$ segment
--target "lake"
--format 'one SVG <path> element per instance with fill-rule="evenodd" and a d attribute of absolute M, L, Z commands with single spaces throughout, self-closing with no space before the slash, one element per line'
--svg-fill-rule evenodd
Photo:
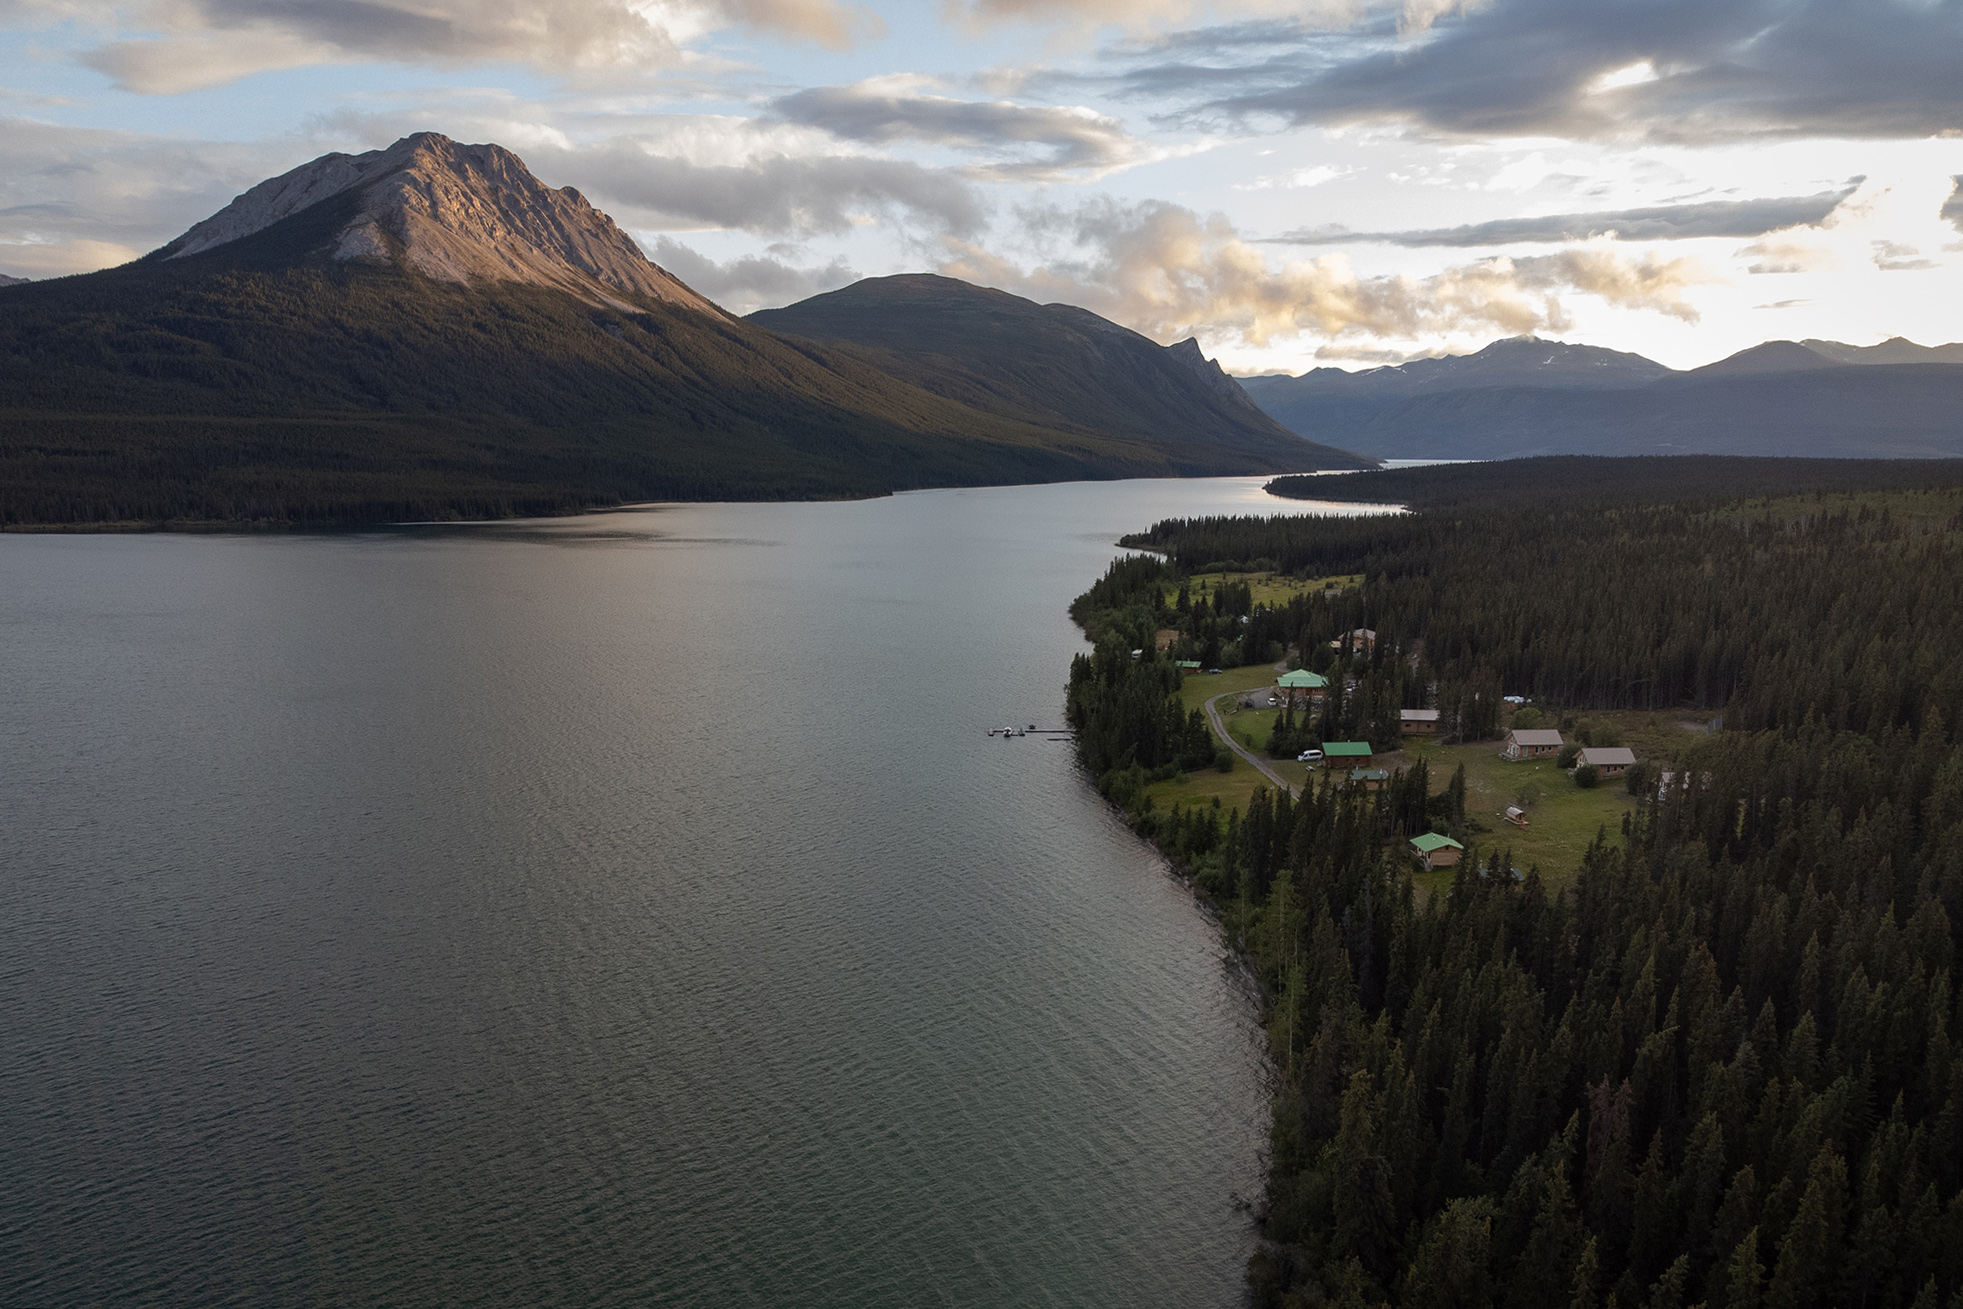
<path fill-rule="evenodd" d="M 1252 999 L 1190 894 L 1100 801 L 1062 743 L 985 736 L 1002 723 L 1057 725 L 1070 655 L 1085 647 L 1064 606 L 1102 572 L 1118 535 L 1172 515 L 1356 510 L 1268 498 L 1255 478 L 939 490 L 858 503 L 660 506 L 570 519 L 328 535 L 0 536 L 0 888 L 0 1303 L 1226 1306 L 1238 1303 L 1265 1143 L 1267 1069 Z"/>

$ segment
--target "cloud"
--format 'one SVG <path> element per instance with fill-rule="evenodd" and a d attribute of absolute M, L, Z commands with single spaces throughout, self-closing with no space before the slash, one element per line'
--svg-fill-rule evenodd
<path fill-rule="evenodd" d="M 907 162 L 860 155 L 795 156 L 782 153 L 761 155 L 729 164 L 710 164 L 656 152 L 662 143 L 615 138 L 596 145 L 527 151 L 528 162 L 549 164 L 555 182 L 571 181 L 607 206 L 622 207 L 643 226 L 729 228 L 769 235 L 840 234 L 885 215 L 900 217 L 936 230 L 965 238 L 985 223 L 985 207 L 971 188 L 957 175 Z"/>
<path fill-rule="evenodd" d="M 1876 240 L 1871 242 L 1873 264 L 1882 271 L 1914 271 L 1938 267 L 1937 262 L 1923 257 L 1919 248 L 1913 245 L 1889 240 Z"/>
<path fill-rule="evenodd" d="M 1163 341 L 1194 334 L 1235 337 L 1258 346 L 1295 334 L 1407 339 L 1464 331 L 1513 335 L 1566 328 L 1570 321 L 1559 297 L 1570 292 L 1593 295 L 1620 307 L 1651 310 L 1692 322 L 1698 315 L 1685 292 L 1712 279 L 1692 260 L 1632 259 L 1607 241 L 1534 258 L 1482 260 L 1425 277 L 1359 277 L 1341 254 L 1294 261 L 1274 269 L 1260 248 L 1240 237 L 1223 216 L 1205 217 L 1164 201 L 1126 205 L 1104 200 L 1073 211 L 1031 211 L 1024 218 L 1035 232 L 1063 239 L 1074 253 L 1027 270 L 970 244 L 952 242 L 941 271 L 1028 296 L 1076 303 Z"/>
<path fill-rule="evenodd" d="M 1098 177 L 1153 157 L 1155 153 L 1128 133 L 1120 121 L 1085 108 L 1066 106 L 1026 106 L 1003 100 L 980 102 L 919 93 L 921 78 L 878 78 L 847 86 L 810 88 L 781 98 L 770 107 L 775 114 L 788 121 L 821 128 L 842 139 L 879 145 L 908 141 L 978 150 L 1005 157 L 972 171 L 999 179 L 1051 180 L 1071 175 Z M 1040 151 L 1033 159 L 1021 153 L 1033 145 Z"/>
<path fill-rule="evenodd" d="M 1831 249 L 1814 237 L 1798 232 L 1782 232 L 1770 235 L 1741 249 L 1740 256 L 1754 259 L 1746 271 L 1756 275 L 1775 275 L 1808 272 L 1833 266 L 1837 262 Z"/>
<path fill-rule="evenodd" d="M 449 107 L 442 113 L 340 114 L 322 124 L 377 148 L 418 130 L 440 130 L 460 140 L 497 141 L 517 151 L 540 177 L 554 185 L 572 184 L 629 228 L 664 230 L 723 228 L 777 237 L 841 234 L 884 220 L 939 234 L 972 235 L 986 223 L 988 210 L 973 184 L 958 172 L 862 152 L 846 153 L 829 133 L 802 125 L 716 114 L 635 114 L 633 131 L 619 131 L 620 119 L 604 114 L 583 118 L 540 103 L 487 101 Z M 611 128 L 609 135 L 586 134 Z"/>
<path fill-rule="evenodd" d="M 1624 241 L 1759 236 L 1782 228 L 1821 223 L 1856 189 L 1851 187 L 1810 196 L 1705 202 L 1589 213 L 1502 219 L 1450 228 L 1383 232 L 1353 232 L 1337 227 L 1302 229 L 1269 239 L 1274 243 L 1307 245 L 1374 242 L 1410 247 L 1463 247 L 1521 243 L 1574 242 L 1612 233 Z"/>
<path fill-rule="evenodd" d="M 1185 23 L 1201 13 L 1259 16 L 1289 14 L 1328 25 L 1347 26 L 1368 8 L 1393 8 L 1400 12 L 1418 12 L 1430 6 L 1431 0 L 1399 0 L 1390 6 L 1368 0 L 1175 0 L 944 0 L 943 12 L 971 30 L 1013 23 L 1082 30 L 1113 27 L 1136 32 L 1147 32 Z"/>
<path fill-rule="evenodd" d="M 67 127 L 23 118 L 0 118 L 0 271 L 41 277 L 83 272 L 123 262 L 160 245 L 264 177 L 293 165 L 290 144 L 245 145 L 177 139 L 144 133 Z"/>
<path fill-rule="evenodd" d="M 653 259 L 696 290 L 739 315 L 784 305 L 855 282 L 860 276 L 842 258 L 820 268 L 799 268 L 771 254 L 743 256 L 720 263 L 667 236 L 657 238 L 652 251 Z"/>
<path fill-rule="evenodd" d="M 831 0 L 679 0 L 657 5 L 625 0 L 419 0 L 51 0 L 35 8 L 108 30 L 142 29 L 159 35 L 112 42 L 80 57 L 83 63 L 111 77 L 120 88 L 141 93 L 172 94 L 215 86 L 259 71 L 336 62 L 457 63 L 516 62 L 550 75 L 583 78 L 634 78 L 689 62 L 688 46 L 711 32 L 734 28 L 841 49 L 885 27 L 868 9 Z"/>
<path fill-rule="evenodd" d="M 1963 231 L 1963 176 L 1953 177 L 1954 188 L 1939 212 L 1939 216 L 1956 227 L 1959 231 Z"/>
<path fill-rule="evenodd" d="M 1647 0 L 1609 5 L 1557 0 L 1491 0 L 1438 11 L 1421 30 L 1406 20 L 1393 38 L 1376 9 L 1289 69 L 1273 56 L 1232 64 L 1178 60 L 1135 68 L 1122 79 L 1127 88 L 1202 97 L 1199 116 L 1271 117 L 1293 125 L 1399 124 L 1448 135 L 1660 140 L 1691 143 L 1762 136 L 1926 137 L 1963 124 L 1963 24 L 1953 3 L 1839 4 L 1760 0 Z"/>

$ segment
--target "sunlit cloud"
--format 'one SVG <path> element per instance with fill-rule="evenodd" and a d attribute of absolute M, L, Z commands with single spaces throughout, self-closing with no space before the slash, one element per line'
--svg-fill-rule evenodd
<path fill-rule="evenodd" d="M 1260 247 L 1242 238 L 1227 219 L 1160 202 L 1126 205 L 1108 202 L 1028 215 L 1032 226 L 1064 239 L 1072 253 L 1029 267 L 969 244 L 950 241 L 942 272 L 1041 299 L 1066 299 L 1163 341 L 1195 334 L 1265 345 L 1278 338 L 1302 335 L 1404 339 L 1468 331 L 1514 335 L 1568 326 L 1563 295 L 1587 294 L 1619 308 L 1653 311 L 1691 322 L 1698 316 L 1688 291 L 1717 279 L 1695 260 L 1634 256 L 1605 242 L 1523 259 L 1495 258 L 1452 267 L 1426 276 L 1359 276 L 1343 254 L 1273 264 Z"/>

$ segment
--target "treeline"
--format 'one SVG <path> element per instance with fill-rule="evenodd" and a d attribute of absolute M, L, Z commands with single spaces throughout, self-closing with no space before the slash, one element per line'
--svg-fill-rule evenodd
<path fill-rule="evenodd" d="M 1447 892 L 1419 902 L 1401 836 L 1449 816 L 1450 790 L 1418 800 L 1407 772 L 1381 793 L 1314 785 L 1300 800 L 1260 793 L 1244 812 L 1136 805 L 1135 824 L 1192 874 L 1263 982 L 1270 1040 L 1280 1073 L 1262 1243 L 1249 1273 L 1255 1304 L 1773 1309 L 1844 1305 L 1938 1309 L 1963 1305 L 1963 1013 L 1955 977 L 1963 913 L 1963 755 L 1953 664 L 1963 556 L 1949 496 L 1787 506 L 1627 506 L 1594 520 L 1556 511 L 1528 517 L 1434 510 L 1397 520 L 1188 523 L 1154 530 L 1177 564 L 1305 553 L 1369 577 L 1362 592 L 1290 605 L 1305 648 L 1358 625 L 1376 627 L 1380 662 L 1431 665 L 1441 681 L 1484 675 L 1582 707 L 1615 703 L 1629 676 L 1666 680 L 1681 703 L 1724 705 L 1731 729 L 1693 745 L 1644 796 L 1619 845 L 1599 840 L 1578 869 L 1516 872 L 1504 848 L 1473 853 Z"/>
<path fill-rule="evenodd" d="M 1125 543 L 1163 550 L 1179 569 L 1263 557 L 1299 574 L 1364 573 L 1363 588 L 1299 597 L 1284 607 L 1254 614 L 1248 638 L 1296 645 L 1313 658 L 1328 659 L 1327 642 L 1359 626 L 1377 631 L 1373 667 L 1401 662 L 1405 685 L 1433 697 L 1447 720 L 1464 718 L 1463 736 L 1480 738 L 1497 725 L 1493 689 L 1561 707 L 1723 709 L 1727 726 L 1752 730 L 1803 722 L 1809 716 L 1860 732 L 1920 724 L 1933 708 L 1949 723 L 1963 719 L 1963 664 L 1944 655 L 1963 641 L 1963 498 L 1952 492 L 1900 493 L 1880 504 L 1834 496 L 1745 505 L 1627 505 L 1611 508 L 1477 506 L 1357 519 L 1227 518 L 1167 521 Z"/>
<path fill-rule="evenodd" d="M 1071 604 L 1071 615 L 1095 641 L 1143 651 L 1155 650 L 1157 633 L 1171 630 L 1177 639 L 1168 653 L 1174 660 L 1193 660 L 1208 668 L 1279 660 L 1282 649 L 1270 647 L 1266 633 L 1255 640 L 1245 639 L 1248 616 L 1254 610 L 1250 585 L 1245 582 L 1186 577 L 1157 558 L 1141 555 L 1116 559 L 1101 579 Z"/>
<path fill-rule="evenodd" d="M 1277 478 L 1265 487 L 1273 494 L 1294 499 L 1402 505 L 1415 509 L 1489 505 L 1502 500 L 1524 506 L 1705 501 L 1878 490 L 1909 490 L 1963 485 L 1963 460 L 1931 460 L 1768 458 L 1697 455 L 1640 457 L 1561 456 L 1373 470 L 1338 477 L 1294 475 Z"/>

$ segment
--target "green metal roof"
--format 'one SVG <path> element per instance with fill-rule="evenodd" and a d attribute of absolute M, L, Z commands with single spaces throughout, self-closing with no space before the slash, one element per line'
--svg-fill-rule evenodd
<path fill-rule="evenodd" d="M 1329 742 L 1324 744 L 1323 749 L 1326 758 L 1370 758 L 1374 752 L 1368 742 Z"/>
<path fill-rule="evenodd" d="M 1411 838 L 1410 843 L 1420 854 L 1428 854 L 1444 848 L 1464 849 L 1463 845 L 1452 838 L 1434 832 Z"/>
<path fill-rule="evenodd" d="M 1176 666 L 1183 669 L 1197 669 L 1202 666 L 1200 661 L 1194 660 L 1186 660 L 1182 661 L 1176 661 Z"/>
<path fill-rule="evenodd" d="M 1281 675 L 1278 681 L 1278 686 L 1284 689 L 1323 689 L 1328 685 L 1327 679 L 1316 673 L 1306 670 L 1294 670 Z"/>
<path fill-rule="evenodd" d="M 1353 768 L 1349 775 L 1351 781 L 1383 781 L 1388 779 L 1389 771 L 1385 769 L 1362 768 Z"/>

